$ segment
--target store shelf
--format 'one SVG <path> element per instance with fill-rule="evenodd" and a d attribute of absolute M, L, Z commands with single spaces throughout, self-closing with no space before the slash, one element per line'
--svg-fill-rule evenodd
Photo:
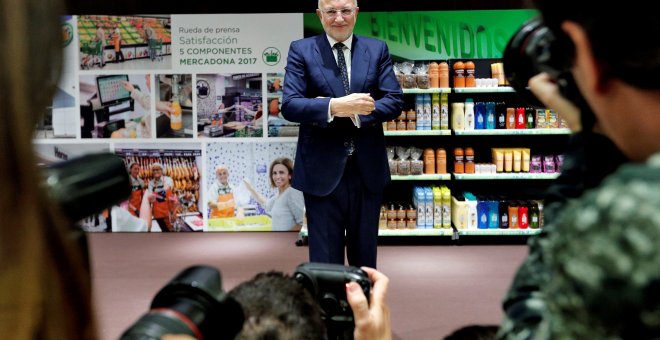
<path fill-rule="evenodd" d="M 411 89 L 402 89 L 404 94 L 416 94 L 435 93 L 451 93 L 452 89 L 450 88 L 438 88 L 422 89 L 415 88 Z"/>
<path fill-rule="evenodd" d="M 390 179 L 400 181 L 404 181 L 431 180 L 451 180 L 451 174 L 423 174 L 421 175 L 392 175 Z"/>
<path fill-rule="evenodd" d="M 385 136 L 447 136 L 451 135 L 451 130 L 387 130 L 383 132 Z"/>
<path fill-rule="evenodd" d="M 468 230 L 464 229 L 458 229 L 459 236 L 529 236 L 539 234 L 542 229 L 472 229 Z M 434 229 L 379 229 L 378 236 L 452 236 L 453 229 Z M 302 238 L 308 236 L 306 226 L 302 227 L 298 235 Z"/>
<path fill-rule="evenodd" d="M 453 133 L 458 136 L 469 136 L 492 135 L 567 135 L 571 134 L 571 130 L 567 128 L 538 128 L 533 129 L 501 129 L 467 130 L 457 130 Z"/>
<path fill-rule="evenodd" d="M 455 180 L 551 180 L 557 178 L 559 175 L 559 173 L 501 173 L 491 174 L 493 173 L 485 174 L 459 174 L 453 173 Z"/>
<path fill-rule="evenodd" d="M 511 87 L 474 87 L 472 88 L 454 88 L 452 89 L 454 93 L 512 93 L 517 92 Z"/>

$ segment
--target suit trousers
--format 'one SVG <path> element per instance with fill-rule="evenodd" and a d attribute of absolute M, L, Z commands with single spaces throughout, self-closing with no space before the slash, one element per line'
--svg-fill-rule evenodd
<path fill-rule="evenodd" d="M 319 196 L 304 194 L 308 226 L 308 241 L 310 262 L 345 264 L 344 255 L 344 247 L 346 247 L 346 256 L 349 265 L 360 267 L 361 266 L 376 267 L 378 229 L 382 192 L 376 193 L 370 192 L 364 184 L 354 155 L 349 157 L 341 179 L 336 188 L 327 196 Z"/>

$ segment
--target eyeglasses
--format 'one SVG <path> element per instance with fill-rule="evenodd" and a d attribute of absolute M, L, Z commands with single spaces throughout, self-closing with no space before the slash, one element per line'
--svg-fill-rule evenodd
<path fill-rule="evenodd" d="M 321 10 L 324 14 L 331 18 L 336 18 L 340 13 L 342 17 L 348 17 L 352 15 L 355 11 L 355 9 L 353 8 L 345 8 L 343 9 L 329 9 Z"/>

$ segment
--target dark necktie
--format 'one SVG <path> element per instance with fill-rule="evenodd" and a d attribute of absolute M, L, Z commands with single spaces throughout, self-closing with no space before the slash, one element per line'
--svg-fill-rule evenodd
<path fill-rule="evenodd" d="M 342 81 L 345 92 L 346 95 L 350 94 L 349 78 L 348 77 L 346 62 L 344 55 L 343 48 L 346 46 L 342 43 L 337 43 L 333 45 L 337 52 L 338 66 L 340 70 L 341 76 Z"/>

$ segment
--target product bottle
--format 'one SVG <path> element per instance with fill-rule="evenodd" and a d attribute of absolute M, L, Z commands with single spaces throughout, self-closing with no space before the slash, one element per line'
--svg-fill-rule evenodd
<path fill-rule="evenodd" d="M 447 165 L 447 157 L 445 149 L 439 147 L 436 151 L 436 173 L 439 174 L 446 174 L 447 172 L 446 163 Z"/>
<path fill-rule="evenodd" d="M 467 130 L 474 130 L 475 128 L 475 120 L 474 103 L 472 98 L 466 98 L 464 109 L 464 114 L 465 120 L 464 129 Z"/>
<path fill-rule="evenodd" d="M 526 121 L 526 128 L 529 129 L 534 129 L 535 127 L 534 110 L 532 107 L 528 107 L 525 109 Z"/>
<path fill-rule="evenodd" d="M 519 229 L 518 212 L 519 207 L 517 202 L 515 201 L 511 201 L 510 200 L 508 209 L 509 219 L 509 228 L 512 229 Z"/>
<path fill-rule="evenodd" d="M 182 115 L 182 111 L 181 106 L 179 100 L 179 91 L 178 76 L 173 74 L 172 81 L 172 101 L 171 106 L 173 111 L 170 115 L 170 128 L 175 131 L 179 131 L 183 128 Z"/>
<path fill-rule="evenodd" d="M 485 103 L 483 102 L 476 102 L 474 106 L 475 110 L 475 129 L 479 130 L 481 129 L 485 129 L 486 127 L 486 112 Z"/>
<path fill-rule="evenodd" d="M 182 110 L 179 102 L 178 99 L 174 99 L 171 104 L 173 111 L 170 116 L 170 126 L 172 130 L 177 131 L 182 129 L 183 128 L 182 117 Z"/>
<path fill-rule="evenodd" d="M 461 148 L 455 148 L 454 151 L 454 156 L 455 160 L 454 165 L 454 172 L 460 174 L 465 173 L 464 152 L 465 151 Z"/>
<path fill-rule="evenodd" d="M 457 61 L 453 64 L 454 74 L 454 88 L 464 88 L 465 86 L 465 67 L 463 62 L 461 61 Z"/>
<path fill-rule="evenodd" d="M 524 203 L 521 203 L 518 209 L 518 224 L 520 229 L 527 229 L 529 226 L 529 222 L 528 207 L 525 201 Z"/>
<path fill-rule="evenodd" d="M 497 125 L 497 129 L 504 129 L 508 128 L 507 127 L 506 121 L 507 122 L 506 116 L 507 112 L 506 111 L 506 107 L 504 102 L 498 102 L 496 105 Z"/>
<path fill-rule="evenodd" d="M 515 129 L 516 125 L 515 108 L 510 107 L 506 107 L 506 129 Z"/>
<path fill-rule="evenodd" d="M 395 119 L 393 119 L 387 122 L 387 130 L 392 131 L 398 130 L 397 129 L 397 120 Z"/>
<path fill-rule="evenodd" d="M 538 204 L 537 203 L 533 201 L 530 205 L 529 210 L 529 227 L 532 229 L 538 229 L 540 225 L 540 220 Z"/>
<path fill-rule="evenodd" d="M 520 107 L 516 108 L 516 115 L 515 128 L 518 129 L 525 129 L 526 127 L 526 123 L 525 108 L 523 107 Z"/>
<path fill-rule="evenodd" d="M 423 130 L 424 128 L 424 124 L 423 115 L 424 107 L 423 96 L 422 94 L 419 94 L 415 95 L 415 107 L 417 126 L 417 130 Z"/>
<path fill-rule="evenodd" d="M 439 86 L 439 73 L 438 64 L 435 62 L 431 62 L 429 65 L 428 71 L 430 83 L 430 87 L 433 88 L 438 88 Z"/>
<path fill-rule="evenodd" d="M 496 107 L 495 102 L 486 102 L 486 129 L 495 129 L 496 127 Z"/>
<path fill-rule="evenodd" d="M 449 111 L 448 94 L 443 92 L 440 96 L 441 100 L 440 101 L 440 129 L 444 130 L 448 130 L 449 128 Z"/>
<path fill-rule="evenodd" d="M 440 97 L 439 93 L 433 93 L 432 96 L 431 100 L 432 106 L 431 129 L 434 130 L 439 130 L 441 125 L 440 122 L 441 118 L 440 107 Z"/>
<path fill-rule="evenodd" d="M 509 209 L 509 205 L 508 201 L 502 200 L 501 200 L 498 207 L 499 213 L 500 218 L 499 219 L 500 222 L 499 227 L 501 229 L 508 229 L 509 227 L 509 215 L 508 211 Z"/>
<path fill-rule="evenodd" d="M 464 169 L 465 173 L 475 173 L 474 152 L 473 148 L 469 147 L 467 147 L 464 152 L 465 156 L 465 162 Z"/>
<path fill-rule="evenodd" d="M 432 128 L 431 124 L 432 120 L 432 108 L 431 95 L 427 93 L 428 94 L 423 94 L 423 110 L 424 124 L 422 129 L 425 130 L 431 130 Z"/>
<path fill-rule="evenodd" d="M 466 61 L 464 64 L 466 74 L 465 77 L 465 87 L 476 87 L 475 70 L 475 66 L 474 62 L 470 61 Z"/>
<path fill-rule="evenodd" d="M 439 87 L 442 88 L 449 88 L 449 68 L 447 62 L 442 62 L 438 64 L 439 82 Z"/>
<path fill-rule="evenodd" d="M 452 129 L 456 131 L 460 131 L 464 130 L 465 115 L 464 112 L 464 103 L 459 102 L 455 102 L 453 103 L 452 104 L 452 113 L 451 111 L 452 119 Z"/>
<path fill-rule="evenodd" d="M 435 174 L 436 163 L 435 154 L 434 150 L 431 148 L 426 148 L 423 152 L 424 174 Z"/>

